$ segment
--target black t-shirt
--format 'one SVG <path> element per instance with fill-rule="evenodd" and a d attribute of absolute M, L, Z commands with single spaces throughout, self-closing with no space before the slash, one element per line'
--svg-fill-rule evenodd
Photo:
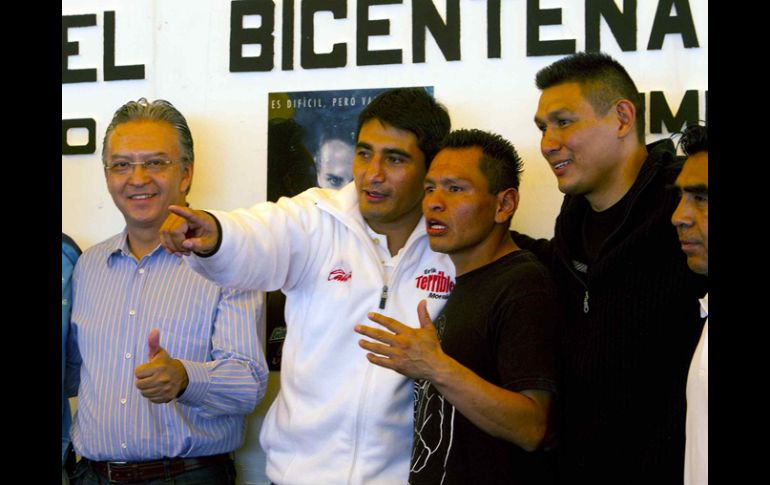
<path fill-rule="evenodd" d="M 485 266 L 457 277 L 456 285 L 444 309 L 434 320 L 444 352 L 489 382 L 512 391 L 539 389 L 555 392 L 554 326 L 558 317 L 554 285 L 548 271 L 531 252 L 519 249 Z M 554 470 L 546 453 L 541 451 L 527 452 L 514 444 L 491 436 L 474 425 L 458 411 L 428 381 L 416 380 L 415 385 L 415 431 L 409 484 L 459 484 L 553 484 Z"/>
<path fill-rule="evenodd" d="M 630 190 L 617 202 L 612 206 L 601 212 L 597 212 L 591 209 L 587 210 L 584 217 L 581 232 L 582 252 L 583 262 L 589 266 L 595 261 L 602 246 L 608 238 L 621 224 L 626 213 L 629 197 Z"/>

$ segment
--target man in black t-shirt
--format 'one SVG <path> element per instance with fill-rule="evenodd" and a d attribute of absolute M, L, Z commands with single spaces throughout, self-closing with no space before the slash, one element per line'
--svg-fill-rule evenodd
<path fill-rule="evenodd" d="M 545 452 L 539 449 L 546 433 L 552 398 L 556 390 L 553 339 L 556 311 L 555 288 L 547 270 L 533 254 L 516 246 L 509 233 L 509 224 L 519 202 L 518 186 L 521 162 L 512 145 L 499 136 L 477 130 L 459 130 L 451 133 L 434 159 L 426 177 L 423 207 L 431 249 L 448 254 L 457 268 L 456 285 L 446 305 L 433 322 L 427 313 L 424 300 L 418 306 L 419 325 L 416 329 L 376 313 L 368 315 L 387 330 L 359 325 L 354 330 L 379 342 L 360 340 L 370 362 L 416 379 L 415 428 L 409 484 L 552 484 L 553 472 Z"/>

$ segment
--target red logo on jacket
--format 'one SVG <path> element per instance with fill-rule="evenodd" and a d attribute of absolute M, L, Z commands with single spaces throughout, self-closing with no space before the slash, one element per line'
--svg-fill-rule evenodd
<path fill-rule="evenodd" d="M 344 282 L 349 280 L 352 276 L 352 272 L 346 272 L 342 269 L 338 268 L 331 271 L 326 281 L 330 281 L 334 280 Z"/>
<path fill-rule="evenodd" d="M 456 283 L 447 275 L 442 271 L 438 271 L 434 268 L 423 270 L 423 274 L 416 277 L 415 281 L 417 289 L 428 291 L 428 298 L 437 299 L 442 299 L 447 300 Z"/>

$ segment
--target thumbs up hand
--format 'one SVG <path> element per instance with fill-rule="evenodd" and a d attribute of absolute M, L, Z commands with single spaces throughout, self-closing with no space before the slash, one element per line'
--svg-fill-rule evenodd
<path fill-rule="evenodd" d="M 160 346 L 160 331 L 157 329 L 153 329 L 150 333 L 148 337 L 148 359 L 152 360 L 159 351 L 163 350 Z"/>
<path fill-rule="evenodd" d="M 144 397 L 155 403 L 166 403 L 176 398 L 183 393 L 188 384 L 188 376 L 183 364 L 178 360 L 172 358 L 164 348 L 160 346 L 160 333 L 159 329 L 153 329 L 148 336 L 148 362 L 135 368 L 136 386 Z"/>

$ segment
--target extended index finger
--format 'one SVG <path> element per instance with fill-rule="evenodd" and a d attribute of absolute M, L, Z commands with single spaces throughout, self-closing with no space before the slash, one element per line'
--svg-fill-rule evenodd
<path fill-rule="evenodd" d="M 202 223 L 201 217 L 197 214 L 195 210 L 188 207 L 177 205 L 170 205 L 168 211 L 187 221 L 198 224 Z"/>
<path fill-rule="evenodd" d="M 193 222 L 196 216 L 190 209 L 177 206 L 169 206 L 170 213 L 164 221 L 159 232 L 162 246 L 171 252 L 179 252 L 185 254 L 189 254 L 190 250 L 181 245 L 187 238 L 187 232 L 189 231 L 190 223 Z"/>

